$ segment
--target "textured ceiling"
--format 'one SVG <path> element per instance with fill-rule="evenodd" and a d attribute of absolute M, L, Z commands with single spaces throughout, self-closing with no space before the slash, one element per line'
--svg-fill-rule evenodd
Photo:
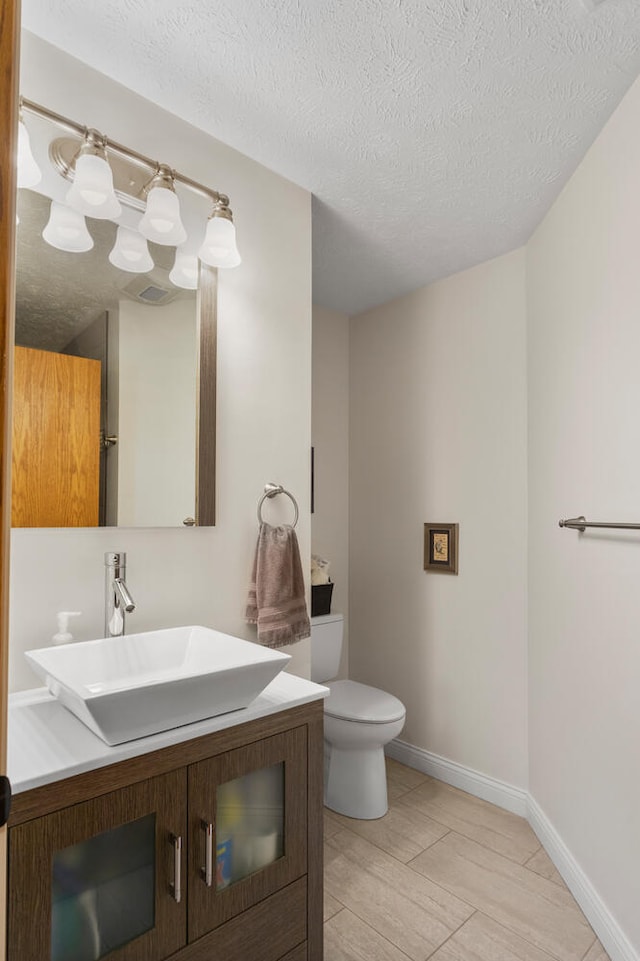
<path fill-rule="evenodd" d="M 591 10 L 588 0 L 314 0 L 117 0 L 101 4 L 78 0 L 22 0 L 25 27 L 314 193 L 314 302 L 352 314 L 513 248 L 526 241 L 640 69 L 640 3 L 636 0 L 606 0 Z"/>

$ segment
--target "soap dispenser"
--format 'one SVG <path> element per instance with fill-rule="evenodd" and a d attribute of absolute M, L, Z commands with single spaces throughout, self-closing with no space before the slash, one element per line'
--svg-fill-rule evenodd
<path fill-rule="evenodd" d="M 60 611 L 56 614 L 58 631 L 52 637 L 52 644 L 57 645 L 67 643 L 73 641 L 73 635 L 69 632 L 68 627 L 69 618 L 81 615 L 82 611 Z"/>

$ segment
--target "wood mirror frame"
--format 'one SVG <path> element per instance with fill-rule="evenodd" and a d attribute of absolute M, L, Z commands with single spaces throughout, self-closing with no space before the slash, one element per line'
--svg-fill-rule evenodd
<path fill-rule="evenodd" d="M 201 263 L 197 305 L 199 338 L 197 365 L 198 375 L 197 398 L 196 451 L 196 485 L 195 518 L 197 526 L 214 526 L 216 517 L 215 491 L 216 487 L 216 411 L 217 375 L 217 270 Z"/>

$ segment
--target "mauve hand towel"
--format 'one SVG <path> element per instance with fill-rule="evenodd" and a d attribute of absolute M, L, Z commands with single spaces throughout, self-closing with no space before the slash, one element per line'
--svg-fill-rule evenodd
<path fill-rule="evenodd" d="M 264 522 L 260 525 L 246 610 L 246 621 L 257 625 L 257 638 L 260 643 L 273 648 L 290 644 L 310 636 L 310 623 L 306 605 L 304 581 L 297 538 L 293 527 L 286 525 L 274 527 Z"/>

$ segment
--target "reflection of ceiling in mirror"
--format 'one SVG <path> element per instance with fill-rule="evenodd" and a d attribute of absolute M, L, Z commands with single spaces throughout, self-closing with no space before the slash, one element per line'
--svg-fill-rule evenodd
<path fill-rule="evenodd" d="M 107 310 L 116 308 L 119 300 L 127 295 L 125 288 L 142 276 L 117 269 L 109 262 L 108 256 L 115 242 L 116 227 L 111 221 L 87 219 L 87 226 L 94 240 L 93 250 L 82 253 L 70 253 L 56 249 L 43 241 L 42 232 L 49 218 L 50 199 L 33 191 L 23 189 L 18 192 L 18 213 L 20 222 L 17 231 L 16 266 L 16 343 L 20 345 L 60 351 L 76 336 Z M 195 298 L 195 292 L 175 289 L 167 277 L 175 255 L 175 248 L 149 244 L 150 252 L 155 264 L 154 270 L 145 276 L 149 283 L 172 289 L 180 299 Z"/>

